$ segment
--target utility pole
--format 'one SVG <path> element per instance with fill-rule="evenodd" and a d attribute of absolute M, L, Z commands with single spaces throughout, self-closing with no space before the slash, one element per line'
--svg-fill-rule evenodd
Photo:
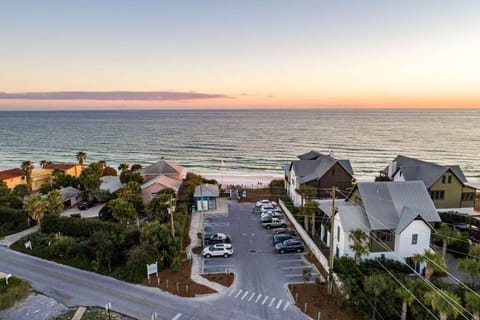
<path fill-rule="evenodd" d="M 334 222 L 336 210 L 335 202 L 336 198 L 336 188 L 334 185 L 332 188 L 332 207 L 330 223 L 331 223 L 330 230 L 329 262 L 328 279 L 329 277 L 328 286 L 328 293 L 332 295 L 333 289 L 333 272 L 334 250 Z"/>
<path fill-rule="evenodd" d="M 205 245 L 205 233 L 204 220 L 204 216 L 203 199 L 203 186 L 201 183 L 200 188 L 200 197 L 201 195 L 200 204 L 201 212 L 202 230 L 202 247 L 206 246 Z"/>
<path fill-rule="evenodd" d="M 172 233 L 172 238 L 175 238 L 175 231 L 174 227 L 173 212 L 172 204 L 173 198 L 172 200 L 172 195 L 170 195 L 169 206 L 168 210 L 170 214 L 171 229 Z"/>

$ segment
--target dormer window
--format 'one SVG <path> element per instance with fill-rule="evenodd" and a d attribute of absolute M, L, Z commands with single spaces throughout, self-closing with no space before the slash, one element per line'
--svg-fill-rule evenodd
<path fill-rule="evenodd" d="M 451 184 L 452 178 L 452 177 L 450 174 L 448 177 L 448 184 Z"/>

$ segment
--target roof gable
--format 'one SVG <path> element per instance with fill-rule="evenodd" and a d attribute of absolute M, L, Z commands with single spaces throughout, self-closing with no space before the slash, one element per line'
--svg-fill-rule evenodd
<path fill-rule="evenodd" d="M 14 169 L 9 169 L 0 171 L 0 180 L 10 179 L 11 178 L 25 176 L 25 174 L 22 169 L 16 168 L 12 168 Z"/>
<path fill-rule="evenodd" d="M 405 181 L 422 180 L 428 188 L 440 178 L 443 174 L 449 170 L 463 183 L 467 183 L 468 182 L 460 167 L 457 165 L 446 166 L 400 155 L 398 155 L 392 162 L 396 162 L 397 169 L 394 175 L 400 171 Z M 388 167 L 383 171 L 388 173 Z"/>
<path fill-rule="evenodd" d="M 144 175 L 153 175 L 174 174 L 181 174 L 183 171 L 183 167 L 177 164 L 170 161 L 165 160 L 161 160 L 158 162 L 153 164 L 146 167 L 141 170 L 141 174 Z"/>
<path fill-rule="evenodd" d="M 406 181 L 404 182 L 374 182 L 356 183 L 361 196 L 363 205 L 372 229 L 401 229 L 405 227 L 414 219 L 418 216 L 428 222 L 435 222 L 441 220 L 430 197 L 422 181 Z"/>

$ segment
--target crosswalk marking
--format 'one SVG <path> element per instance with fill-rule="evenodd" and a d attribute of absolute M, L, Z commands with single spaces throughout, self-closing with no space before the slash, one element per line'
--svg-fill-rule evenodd
<path fill-rule="evenodd" d="M 273 297 L 269 305 L 270 308 L 273 304 L 276 298 L 274 297 Z"/>
<path fill-rule="evenodd" d="M 242 290 L 240 289 L 235 296 L 235 298 L 239 298 L 237 297 L 241 294 Z"/>
<path fill-rule="evenodd" d="M 278 310 L 281 305 L 283 300 L 279 300 L 277 305 L 276 308 L 276 310 L 277 308 Z"/>
<path fill-rule="evenodd" d="M 242 300 L 248 295 L 249 291 L 245 291 L 243 296 L 241 297 L 241 301 Z"/>
<path fill-rule="evenodd" d="M 259 303 L 261 301 L 262 305 L 268 304 L 268 307 L 272 307 L 278 310 L 286 311 L 290 304 L 287 300 L 285 302 L 281 299 L 277 299 L 276 297 L 264 296 L 261 293 L 251 292 L 247 290 L 238 289 L 234 289 L 229 292 L 227 296 L 233 296 L 235 299 L 240 298 L 240 300 L 245 300 L 249 302 Z M 176 318 L 171 320 L 178 320 L 182 314 L 177 314 Z M 263 301 L 262 299 L 263 296 Z"/>

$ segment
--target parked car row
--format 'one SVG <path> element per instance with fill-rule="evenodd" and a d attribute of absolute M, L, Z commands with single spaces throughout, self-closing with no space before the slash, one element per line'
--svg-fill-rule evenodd
<path fill-rule="evenodd" d="M 206 258 L 215 257 L 222 257 L 229 258 L 233 253 L 233 249 L 231 243 L 231 236 L 220 232 L 209 235 L 205 235 L 204 242 L 205 246 L 202 251 L 202 256 Z"/>
<path fill-rule="evenodd" d="M 298 252 L 302 252 L 305 250 L 303 242 L 298 238 L 294 230 L 287 227 L 287 223 L 283 216 L 283 215 L 275 202 L 268 200 L 261 200 L 256 203 L 253 212 L 260 214 L 260 221 L 263 227 L 268 229 L 272 229 L 273 240 L 273 244 L 277 253 Z"/>

